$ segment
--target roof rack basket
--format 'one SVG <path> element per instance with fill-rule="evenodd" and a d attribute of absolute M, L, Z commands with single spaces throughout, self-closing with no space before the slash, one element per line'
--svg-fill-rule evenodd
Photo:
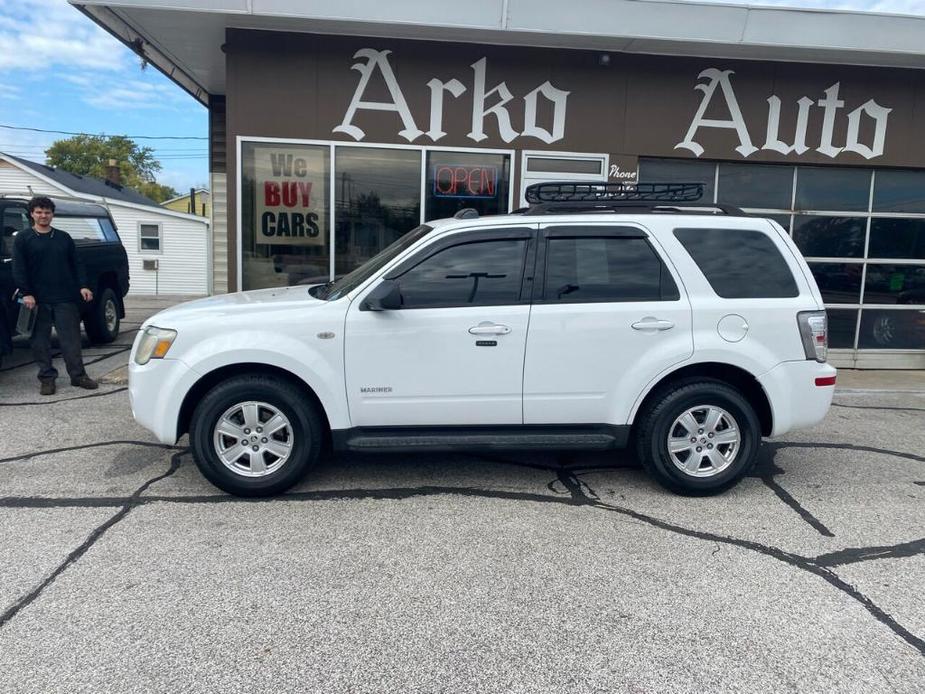
<path fill-rule="evenodd" d="M 547 182 L 529 185 L 525 191 L 525 198 L 531 207 L 518 212 L 529 215 L 571 212 L 629 212 L 723 214 L 744 217 L 744 212 L 736 207 L 722 204 L 700 202 L 704 192 L 704 183 L 647 183 L 601 182 Z"/>
<path fill-rule="evenodd" d="M 535 184 L 528 186 L 525 193 L 526 200 L 531 204 L 539 204 L 553 202 L 694 202 L 699 202 L 703 196 L 704 183 L 661 183 L 587 182 L 549 182 Z"/>

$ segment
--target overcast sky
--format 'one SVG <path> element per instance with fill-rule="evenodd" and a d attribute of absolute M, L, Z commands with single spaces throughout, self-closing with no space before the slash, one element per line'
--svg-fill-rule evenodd
<path fill-rule="evenodd" d="M 199 137 L 203 140 L 136 141 L 140 144 L 153 146 L 164 167 L 159 180 L 182 191 L 208 182 L 206 138 L 208 129 L 206 109 L 153 68 L 142 70 L 136 56 L 64 0 L 0 0 L 0 125 L 56 130 L 112 134 Z M 925 0 L 768 0 L 746 3 L 728 0 L 730 4 L 820 8 L 925 15 Z M 0 127 L 0 151 L 44 162 L 44 149 L 52 142 L 67 135 L 34 132 Z"/>

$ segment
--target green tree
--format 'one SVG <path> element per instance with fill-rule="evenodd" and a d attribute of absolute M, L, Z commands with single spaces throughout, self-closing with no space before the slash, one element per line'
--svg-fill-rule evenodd
<path fill-rule="evenodd" d="M 121 136 L 108 136 L 83 134 L 55 141 L 46 151 L 47 164 L 75 174 L 106 178 L 107 168 L 110 159 L 114 159 L 119 167 L 122 184 L 143 194 L 157 202 L 161 202 L 177 195 L 174 188 L 156 183 L 156 175 L 162 168 L 151 147 L 140 147 L 131 139 Z"/>

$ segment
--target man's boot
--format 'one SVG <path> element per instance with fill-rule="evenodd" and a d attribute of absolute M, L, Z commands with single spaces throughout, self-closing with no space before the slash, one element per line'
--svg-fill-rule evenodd
<path fill-rule="evenodd" d="M 71 379 L 71 385 L 85 389 L 93 390 L 98 388 L 98 383 L 84 374 L 84 375 Z"/>
<path fill-rule="evenodd" d="M 55 379 L 51 378 L 52 379 L 40 379 L 40 394 L 44 396 L 49 395 L 54 395 L 56 392 L 56 388 Z"/>

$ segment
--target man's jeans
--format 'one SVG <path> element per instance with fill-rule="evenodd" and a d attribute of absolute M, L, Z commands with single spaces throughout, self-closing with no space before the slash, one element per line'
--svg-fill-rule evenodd
<path fill-rule="evenodd" d="M 54 324 L 68 374 L 73 379 L 85 375 L 81 352 L 80 313 L 77 303 L 61 303 L 49 304 L 38 304 L 38 313 L 31 342 L 34 359 L 39 368 L 38 376 L 40 380 L 57 378 L 58 372 L 52 365 L 51 342 L 51 329 Z"/>

